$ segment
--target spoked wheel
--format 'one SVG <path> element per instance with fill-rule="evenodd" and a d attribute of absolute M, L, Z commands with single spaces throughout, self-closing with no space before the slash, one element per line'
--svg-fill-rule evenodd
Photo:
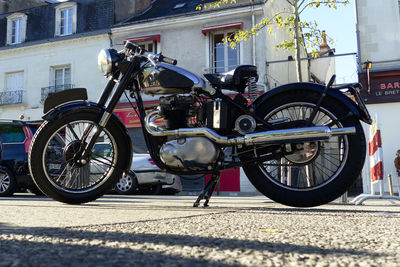
<path fill-rule="evenodd" d="M 124 158 L 129 157 L 128 150 L 124 144 L 118 141 L 124 138 L 116 124 L 115 119 L 111 118 L 96 140 L 93 148 L 88 157 L 81 157 L 85 147 L 96 131 L 96 123 L 99 119 L 99 114 L 90 112 L 81 112 L 67 115 L 58 120 L 50 122 L 45 121 L 35 134 L 29 153 L 29 165 L 33 179 L 43 193 L 59 201 L 72 204 L 82 203 L 94 200 L 110 190 L 122 175 Z"/>
<path fill-rule="evenodd" d="M 256 167 L 248 165 L 243 168 L 249 179 L 259 191 L 268 197 L 282 204 L 299 207 L 307 207 L 321 205 L 340 197 L 354 183 L 362 168 L 365 157 L 365 137 L 361 126 L 358 120 L 352 117 L 346 116 L 348 111 L 344 105 L 330 97 L 326 97 L 310 126 L 327 126 L 331 128 L 356 127 L 356 134 L 352 135 L 335 136 L 323 141 L 302 142 L 282 145 L 281 148 L 284 153 L 275 159 L 256 163 Z M 319 94 L 300 92 L 282 95 L 262 107 L 258 112 L 266 120 L 274 124 L 279 128 L 292 128 L 305 127 L 309 125 L 308 120 L 314 109 L 319 96 Z M 263 156 L 262 152 L 258 152 L 258 156 Z"/>

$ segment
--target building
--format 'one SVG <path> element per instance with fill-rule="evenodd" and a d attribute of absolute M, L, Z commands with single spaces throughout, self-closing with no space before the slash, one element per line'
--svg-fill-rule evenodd
<path fill-rule="evenodd" d="M 90 100 L 96 100 L 106 82 L 104 78 L 99 72 L 97 66 L 97 54 L 102 48 L 110 46 L 109 29 L 115 23 L 114 12 L 114 0 L 79 0 L 60 3 L 52 3 L 44 2 L 36 6 L 12 11 L 0 15 L 0 81 L 2 81 L 0 88 L 0 118 L 15 119 L 22 117 L 28 120 L 39 120 L 43 115 L 43 101 L 49 93 L 76 87 L 87 87 Z"/>
<path fill-rule="evenodd" d="M 384 175 L 392 174 L 395 192 L 398 190 L 399 181 L 400 177 L 397 177 L 394 165 L 394 160 L 396 152 L 400 147 L 399 129 L 397 117 L 400 111 L 400 13 L 398 0 L 382 0 L 378 1 L 356 0 L 357 31 L 358 49 L 358 67 L 359 79 L 363 86 L 362 95 L 372 116 L 378 114 L 382 139 Z M 363 172 L 364 186 L 369 185 L 370 173 L 369 159 L 368 156 Z M 365 127 L 367 139 L 369 136 L 369 132 L 368 127 Z M 369 188 L 364 188 L 364 191 L 369 192 Z"/>

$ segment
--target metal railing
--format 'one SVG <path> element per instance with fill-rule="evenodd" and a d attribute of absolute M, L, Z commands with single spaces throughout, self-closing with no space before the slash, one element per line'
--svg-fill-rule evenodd
<path fill-rule="evenodd" d="M 41 88 L 41 102 L 43 103 L 45 100 L 49 95 L 49 94 L 54 93 L 60 92 L 69 89 L 74 88 L 74 85 L 72 84 L 64 84 L 62 85 L 53 86 L 45 87 Z"/>
<path fill-rule="evenodd" d="M 24 91 L 22 90 L 18 90 L 14 91 L 10 91 L 0 92 L 0 105 L 8 105 L 19 104 L 23 103 L 23 97 Z"/>

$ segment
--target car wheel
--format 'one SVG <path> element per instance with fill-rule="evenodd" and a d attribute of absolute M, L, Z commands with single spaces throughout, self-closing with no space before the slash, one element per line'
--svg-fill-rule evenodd
<path fill-rule="evenodd" d="M 132 173 L 124 173 L 122 177 L 120 178 L 115 187 L 115 191 L 119 194 L 128 195 L 133 194 L 136 190 L 138 186 L 136 175 Z"/>
<path fill-rule="evenodd" d="M 13 195 L 16 190 L 16 184 L 14 176 L 12 174 L 6 167 L 0 166 L 0 197 L 7 197 Z"/>

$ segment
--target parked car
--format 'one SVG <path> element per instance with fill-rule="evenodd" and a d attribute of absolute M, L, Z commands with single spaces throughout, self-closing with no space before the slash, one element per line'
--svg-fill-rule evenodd
<path fill-rule="evenodd" d="M 40 125 L 40 122 L 26 122 L 15 120 L 0 120 L 0 197 L 12 196 L 17 191 L 28 189 L 35 194 L 42 195 L 41 191 L 36 187 L 30 176 L 28 166 L 28 152 L 30 144 L 34 134 Z"/>
<path fill-rule="evenodd" d="M 149 154 L 144 154 L 134 153 L 131 168 L 131 170 L 123 175 L 115 187 L 115 191 L 120 194 L 132 194 L 137 191 L 143 194 L 153 194 L 168 193 L 173 194 L 182 191 L 182 184 L 179 176 L 161 171 L 153 161 Z"/>
<path fill-rule="evenodd" d="M 179 176 L 164 172 L 156 166 L 149 154 L 145 153 L 134 153 L 130 171 L 125 172 L 116 185 L 114 189 L 118 194 L 125 194 L 125 195 L 137 193 L 145 194 L 176 193 L 182 191 L 182 184 Z M 104 165 L 108 163 L 107 159 L 112 150 L 109 143 L 95 143 L 93 150 L 94 156 L 97 157 L 96 163 L 90 166 L 91 173 L 95 173 L 99 170 L 106 169 L 106 167 L 102 169 L 100 162 L 104 161 Z"/>

